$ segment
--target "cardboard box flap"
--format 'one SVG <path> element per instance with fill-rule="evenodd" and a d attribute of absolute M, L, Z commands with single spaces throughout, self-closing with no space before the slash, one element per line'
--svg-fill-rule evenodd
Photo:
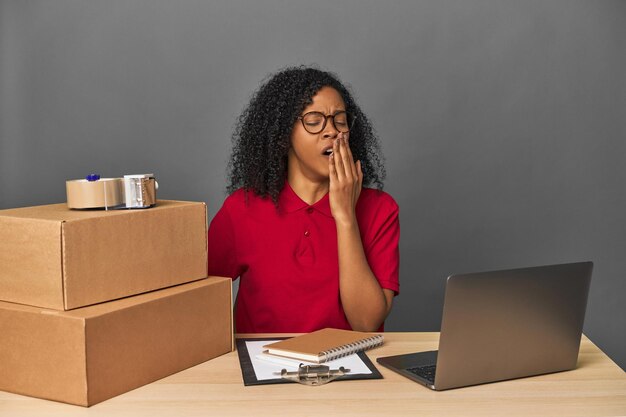
<path fill-rule="evenodd" d="M 76 317 L 88 319 L 105 315 L 113 311 L 119 311 L 148 303 L 156 300 L 160 300 L 186 292 L 193 291 L 198 288 L 206 286 L 226 285 L 230 285 L 230 278 L 213 277 L 189 283 L 175 286 L 134 296 L 120 299 L 108 302 L 89 306 L 67 311 L 58 311 L 58 314 L 68 317 Z"/>
<path fill-rule="evenodd" d="M 157 204 L 153 207 L 149 209 L 125 210 L 127 209 L 113 210 L 69 210 L 66 203 L 63 203 L 7 209 L 0 210 L 0 215 L 8 217 L 45 220 L 51 220 L 61 222 L 65 222 L 96 218 L 104 216 L 113 216 L 126 215 L 129 213 L 139 213 L 143 211 L 157 211 L 169 209 L 175 206 L 182 207 L 192 205 L 198 205 L 197 202 L 170 200 L 158 200 Z"/>

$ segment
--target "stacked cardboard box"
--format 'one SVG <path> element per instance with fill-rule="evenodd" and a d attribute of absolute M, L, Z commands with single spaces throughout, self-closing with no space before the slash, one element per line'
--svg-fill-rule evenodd
<path fill-rule="evenodd" d="M 5 210 L 0 210 L 0 384 L 0 390 L 87 406 L 91 405 L 233 350 L 230 278 L 207 277 L 206 206 L 200 203 L 159 200 L 156 207 L 144 210 L 74 211 L 61 204 Z"/>

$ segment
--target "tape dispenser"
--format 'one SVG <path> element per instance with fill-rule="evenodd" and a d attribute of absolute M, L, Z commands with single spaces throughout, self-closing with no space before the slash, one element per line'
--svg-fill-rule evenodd
<path fill-rule="evenodd" d="M 88 174 L 85 179 L 70 180 L 66 181 L 67 206 L 71 209 L 137 209 L 150 208 L 156 204 L 156 192 L 158 185 L 153 174 L 126 175 L 122 178 L 102 178 L 97 174 Z"/>

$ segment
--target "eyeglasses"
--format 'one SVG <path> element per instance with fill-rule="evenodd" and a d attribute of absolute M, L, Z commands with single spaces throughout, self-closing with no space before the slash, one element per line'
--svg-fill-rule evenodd
<path fill-rule="evenodd" d="M 301 121 L 304 128 L 308 133 L 315 134 L 322 132 L 326 126 L 328 118 L 332 120 L 333 125 L 337 131 L 344 133 L 350 131 L 354 124 L 356 117 L 345 111 L 340 111 L 334 114 L 328 115 L 324 115 L 322 112 L 309 112 L 297 118 Z"/>

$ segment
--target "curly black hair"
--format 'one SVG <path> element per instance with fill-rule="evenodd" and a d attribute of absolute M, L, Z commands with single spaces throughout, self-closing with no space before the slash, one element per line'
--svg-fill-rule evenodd
<path fill-rule="evenodd" d="M 363 172 L 363 184 L 382 189 L 385 176 L 384 161 L 378 140 L 369 120 L 356 103 L 348 90 L 334 74 L 314 67 L 299 66 L 286 68 L 270 76 L 253 95 L 248 105 L 239 117 L 232 138 L 233 149 L 228 166 L 229 183 L 226 190 L 230 194 L 240 188 L 253 192 L 262 197 L 270 197 L 276 205 L 278 196 L 283 187 L 287 174 L 287 157 L 291 144 L 291 135 L 293 127 L 303 110 L 312 103 L 313 98 L 321 88 L 328 86 L 338 91 L 342 97 L 346 106 L 346 110 L 356 116 L 356 124 L 351 128 L 349 144 L 355 160 L 361 160 Z"/>

